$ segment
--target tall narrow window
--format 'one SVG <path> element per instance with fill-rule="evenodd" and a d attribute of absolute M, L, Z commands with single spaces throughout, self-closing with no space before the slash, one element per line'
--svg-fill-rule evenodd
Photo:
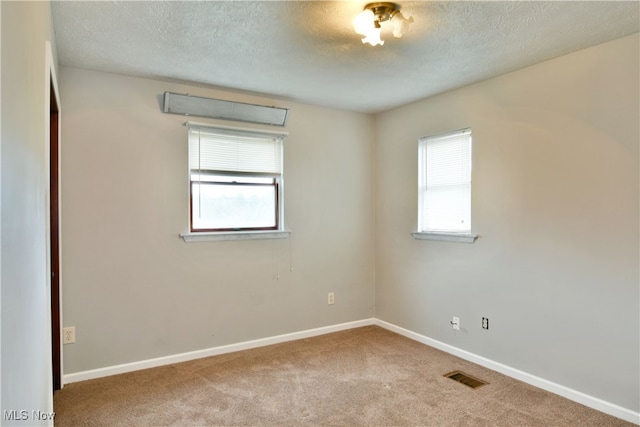
<path fill-rule="evenodd" d="M 425 233 L 446 233 L 467 234 L 471 233 L 471 177 L 472 155 L 472 141 L 470 128 L 445 134 L 426 137 L 419 139 L 419 203 L 418 232 Z"/>
<path fill-rule="evenodd" d="M 190 228 L 192 232 L 238 231 L 261 230 L 282 230 L 282 184 L 283 180 L 282 165 L 283 135 L 279 135 L 231 129 L 202 127 L 190 125 L 188 130 L 189 148 L 190 192 Z"/>

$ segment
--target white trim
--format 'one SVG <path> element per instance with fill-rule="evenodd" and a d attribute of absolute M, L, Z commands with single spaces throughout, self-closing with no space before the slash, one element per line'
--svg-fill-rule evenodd
<path fill-rule="evenodd" d="M 58 159 L 58 253 L 59 312 L 59 331 L 63 331 L 62 306 L 62 233 L 61 225 L 62 221 L 61 188 L 61 162 L 62 158 L 61 149 L 61 131 L 62 109 L 60 99 L 58 81 L 55 61 L 53 55 L 53 49 L 51 41 L 45 40 L 45 47 L 45 161 L 46 181 L 45 185 L 46 239 L 47 300 L 51 301 L 51 242 L 50 205 L 51 198 L 50 189 L 50 182 L 51 146 L 50 131 L 51 127 L 50 118 L 51 93 L 53 93 L 55 103 L 57 107 L 58 123 L 57 129 Z M 63 367 L 63 350 L 62 333 L 60 333 L 59 350 L 60 348 L 59 360 L 60 364 L 59 371 L 62 377 Z M 49 308 L 48 317 L 50 320 L 53 314 Z M 61 390 L 64 385 L 62 378 L 60 386 Z"/>
<path fill-rule="evenodd" d="M 381 327 L 421 343 L 435 348 L 503 374 L 542 389 L 561 396 L 586 406 L 632 423 L 640 425 L 640 413 L 625 408 L 567 387 L 536 376 L 520 370 L 486 358 L 414 332 L 376 318 L 374 324 Z"/>
<path fill-rule="evenodd" d="M 186 242 L 218 241 L 235 240 L 249 240 L 272 239 L 280 239 L 289 237 L 290 231 L 275 230 L 273 231 L 249 231 L 227 232 L 204 232 L 184 233 L 179 236 Z"/>
<path fill-rule="evenodd" d="M 45 296 L 47 303 L 47 310 L 46 317 L 48 332 L 48 338 L 49 358 L 51 358 L 53 353 L 53 342 L 51 338 L 51 333 L 53 326 L 51 322 L 52 317 L 51 302 L 51 275 L 52 271 L 51 260 L 51 229 L 50 216 L 51 196 L 50 192 L 51 158 L 51 140 L 50 136 L 51 122 L 50 118 L 51 94 L 51 87 L 50 82 L 55 76 L 53 68 L 52 48 L 50 43 L 47 39 L 45 42 L 44 63 L 44 93 L 43 95 L 44 115 L 43 119 L 44 123 L 44 151 L 45 155 L 43 168 L 44 170 L 44 201 L 45 253 L 45 259 L 43 260 L 45 265 Z M 50 363 L 51 368 L 49 372 L 47 386 L 49 390 L 53 390 L 53 368 Z M 51 395 L 51 400 L 49 404 L 51 409 L 53 404 Z"/>
<path fill-rule="evenodd" d="M 233 344 L 162 357 L 80 372 L 63 375 L 63 383 L 65 384 L 108 376 L 145 369 L 218 355 L 245 350 L 291 341 L 302 339 L 360 327 L 372 325 L 376 319 L 370 318 L 361 320 L 280 335 Z"/>
<path fill-rule="evenodd" d="M 2 182 L 1 175 L 2 169 L 0 165 L 0 295 L 2 295 L 2 241 L 3 243 L 2 234 L 3 236 L 2 227 Z M 0 164 L 1 166 L 2 154 L 1 156 L 2 150 L 2 110 L 1 106 L 2 94 L 1 80 L 2 72 L 2 50 L 1 48 L 2 44 L 0 41 Z M 2 379 L 2 343 L 3 341 L 0 336 L 0 384 L 3 384 Z M 0 331 L 2 331 L 2 304 L 0 304 Z M 2 17 L 2 5 L 0 5 L 0 37 L 2 33 L 1 27 Z M 2 404 L 2 388 L 0 385 L 0 407 L 4 407 Z"/>
<path fill-rule="evenodd" d="M 271 134 L 269 135 L 283 136 L 285 137 L 289 135 L 288 131 L 263 130 L 259 128 L 251 128 L 235 126 L 212 124 L 208 123 L 188 121 L 184 123 L 185 126 L 190 127 L 202 128 L 211 129 L 220 129 L 240 131 L 254 133 Z"/>
<path fill-rule="evenodd" d="M 418 240 L 427 240 L 444 241 L 466 243 L 474 243 L 478 236 L 474 234 L 448 233 L 442 232 L 412 232 L 413 237 Z"/>
<path fill-rule="evenodd" d="M 431 135 L 424 136 L 419 138 L 419 141 L 431 139 L 442 139 L 459 136 L 460 135 L 471 134 L 472 128 L 470 127 L 465 128 Z"/>
<path fill-rule="evenodd" d="M 49 40 L 45 40 L 44 69 L 44 141 L 45 162 L 44 167 L 45 192 L 44 196 L 45 228 L 45 269 L 46 275 L 45 280 L 46 286 L 45 293 L 47 302 L 47 324 L 50 332 L 53 326 L 51 322 L 52 317 L 51 304 L 52 290 L 51 283 L 52 268 L 51 261 L 51 226 L 50 217 L 51 195 L 50 191 L 51 159 L 51 96 L 53 92 L 55 104 L 58 108 L 58 114 L 60 113 L 59 93 L 52 45 Z M 47 381 L 49 390 L 53 390 L 53 368 L 50 363 L 49 375 Z M 51 333 L 48 334 L 49 360 L 51 361 L 53 350 L 53 343 L 51 339 Z M 62 342 L 60 342 L 59 367 L 61 375 L 63 366 L 62 353 Z M 53 394 L 48 395 L 48 411 L 53 412 Z M 58 133 L 57 140 L 59 149 L 60 133 L 60 125 L 57 128 Z M 47 424 L 53 426 L 53 420 L 49 420 Z M 60 124 L 60 115 L 58 115 L 58 123 Z M 62 323 L 61 313 L 60 322 Z M 62 309 L 60 305 L 60 314 Z"/>

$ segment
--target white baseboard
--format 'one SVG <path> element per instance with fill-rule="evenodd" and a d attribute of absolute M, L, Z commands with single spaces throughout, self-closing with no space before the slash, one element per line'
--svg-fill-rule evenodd
<path fill-rule="evenodd" d="M 326 334 L 375 324 L 374 323 L 374 318 L 361 320 L 286 334 L 238 343 L 173 355 L 124 364 L 63 375 L 63 384 L 67 384 L 75 382 L 94 379 L 129 372 L 193 360 L 201 358 L 261 347 L 269 345 L 302 339 Z"/>
<path fill-rule="evenodd" d="M 589 407 L 632 423 L 640 425 L 640 413 L 636 412 L 544 379 L 439 341 L 375 318 L 361 320 L 254 340 L 168 356 L 75 373 L 63 375 L 63 384 L 109 376 L 129 372 L 202 358 L 255 348 L 322 335 L 335 332 L 371 325 L 376 325 L 416 341 L 435 348 L 545 390 L 564 397 Z"/>
<path fill-rule="evenodd" d="M 625 408 L 586 394 L 536 376 L 455 347 L 437 340 L 419 334 L 379 319 L 374 319 L 374 324 L 381 327 L 411 339 L 495 371 L 574 401 L 586 406 L 616 417 L 635 424 L 640 425 L 640 413 Z"/>

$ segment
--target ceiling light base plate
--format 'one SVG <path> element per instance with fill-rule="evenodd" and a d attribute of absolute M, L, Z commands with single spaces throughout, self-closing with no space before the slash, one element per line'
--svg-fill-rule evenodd
<path fill-rule="evenodd" d="M 365 5 L 364 10 L 370 10 L 373 12 L 377 22 L 383 22 L 387 21 L 392 18 L 394 14 L 398 12 L 398 8 L 396 4 L 389 2 L 376 2 Z"/>

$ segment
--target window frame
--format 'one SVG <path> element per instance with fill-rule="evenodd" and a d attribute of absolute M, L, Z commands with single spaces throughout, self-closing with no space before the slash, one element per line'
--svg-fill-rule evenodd
<path fill-rule="evenodd" d="M 259 130 L 228 126 L 188 122 L 184 124 L 188 127 L 187 140 L 188 159 L 187 163 L 188 175 L 188 196 L 189 200 L 188 215 L 188 232 L 180 235 L 186 241 L 253 239 L 276 238 L 288 237 L 289 232 L 284 229 L 284 140 L 288 133 Z M 274 216 L 275 226 L 261 227 L 200 228 L 194 227 L 193 214 L 194 207 L 193 194 L 193 185 L 206 183 L 201 179 L 194 179 L 193 173 L 212 176 L 225 176 L 243 178 L 257 177 L 273 179 L 271 183 L 260 184 L 224 182 L 223 185 L 265 185 L 274 187 L 275 207 Z M 204 170 L 194 169 L 191 164 L 190 133 L 193 129 L 213 133 L 219 136 L 227 136 L 231 139 L 235 136 L 245 137 L 272 138 L 277 138 L 279 169 L 279 173 L 265 172 L 252 172 L 217 170 Z"/>
<path fill-rule="evenodd" d="M 279 225 L 280 221 L 279 214 L 279 201 L 280 203 L 279 190 L 280 185 L 278 177 L 271 177 L 272 183 L 254 183 L 231 181 L 232 182 L 218 181 L 214 181 L 194 180 L 191 173 L 189 195 L 190 202 L 189 204 L 190 216 L 190 230 L 192 233 L 207 232 L 227 232 L 250 231 L 256 231 L 279 230 Z M 193 185 L 210 185 L 233 186 L 269 187 L 274 187 L 274 226 L 262 227 L 240 227 L 218 228 L 194 228 L 194 194 Z M 233 178 L 243 176 L 239 174 L 227 175 Z M 213 176 L 220 176 L 219 173 Z"/>
<path fill-rule="evenodd" d="M 472 233 L 471 223 L 472 211 L 472 181 L 473 159 L 473 145 L 472 132 L 471 128 L 465 128 L 454 131 L 426 136 L 418 139 L 418 206 L 417 231 L 411 233 L 415 238 L 421 240 L 435 240 L 457 242 L 474 243 L 478 236 Z M 468 220 L 469 226 L 467 230 L 456 230 L 441 228 L 427 228 L 424 223 L 425 209 L 425 197 L 429 187 L 427 181 L 427 146 L 430 141 L 445 141 L 446 139 L 469 134 L 469 181 L 460 185 L 463 186 L 469 185 L 469 216 Z"/>

